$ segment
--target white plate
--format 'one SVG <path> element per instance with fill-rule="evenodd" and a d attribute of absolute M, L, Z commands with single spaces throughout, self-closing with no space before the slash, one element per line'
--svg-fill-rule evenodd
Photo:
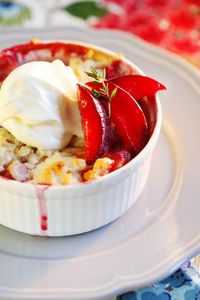
<path fill-rule="evenodd" d="M 33 237 L 10 230 L 0 225 L 0 296 L 9 299 L 106 299 L 110 296 L 147 285 L 164 277 L 176 269 L 182 263 L 196 254 L 200 249 L 200 203 L 199 199 L 200 191 L 200 89 L 200 76 L 197 70 L 181 60 L 165 52 L 144 43 L 126 34 L 108 31 L 99 31 L 83 30 L 73 27 L 54 29 L 37 29 L 15 33 L 7 32 L 1 33 L 0 44 L 1 48 L 26 41 L 32 38 L 78 40 L 96 44 L 124 54 L 127 58 L 135 63 L 149 75 L 157 79 L 168 87 L 168 91 L 160 93 L 164 116 L 163 126 L 160 139 L 155 151 L 146 188 L 137 203 L 124 215 L 120 219 L 105 227 L 87 234 L 64 238 L 47 238 Z"/>

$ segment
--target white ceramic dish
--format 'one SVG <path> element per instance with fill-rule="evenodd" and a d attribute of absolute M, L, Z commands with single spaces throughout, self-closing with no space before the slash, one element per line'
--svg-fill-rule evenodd
<path fill-rule="evenodd" d="M 138 288 L 163 278 L 180 266 L 184 261 L 189 259 L 200 251 L 200 220 L 199 216 L 200 206 L 199 196 L 200 192 L 200 160 L 199 151 L 200 121 L 199 117 L 200 105 L 200 77 L 198 72 L 188 64 L 154 47 L 148 45 L 123 33 L 104 31 L 92 32 L 71 27 L 69 28 L 49 29 L 25 31 L 17 34 L 9 33 L 1 33 L 0 47 L 2 48 L 37 36 L 44 39 L 75 39 L 91 43 L 95 40 L 97 44 L 123 53 L 132 60 L 149 75 L 161 81 L 168 87 L 168 91 L 161 95 L 164 119 L 161 135 L 153 157 L 149 175 L 145 189 L 134 206 L 126 213 L 113 223 L 95 231 L 85 234 L 71 237 L 59 238 L 40 238 L 18 233 L 0 226 L 0 298 L 11 299 L 66 299 L 70 300 L 79 299 L 105 299 L 132 289 Z"/>
<path fill-rule="evenodd" d="M 98 180 L 81 184 L 75 184 L 67 186 L 50 186 L 34 185 L 30 183 L 23 183 L 13 180 L 8 180 L 1 177 L 0 182 L 1 187 L 0 192 L 0 224 L 22 232 L 36 235 L 55 236 L 64 236 L 83 233 L 99 228 L 111 222 L 120 216 L 129 209 L 137 199 L 144 188 L 148 174 L 151 157 L 159 136 L 161 125 L 161 110 L 159 98 L 156 96 L 153 110 L 150 108 L 150 113 L 155 121 L 155 126 L 152 134 L 147 144 L 139 154 L 126 165 Z M 79 44 L 90 48 L 94 48 L 115 57 L 115 54 L 101 47 L 95 47 L 89 44 Z M 131 65 L 140 73 L 142 72 L 131 62 L 126 61 Z"/>

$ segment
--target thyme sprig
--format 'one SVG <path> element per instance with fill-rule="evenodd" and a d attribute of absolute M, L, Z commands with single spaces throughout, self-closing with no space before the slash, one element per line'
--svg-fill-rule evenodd
<path fill-rule="evenodd" d="M 85 71 L 85 72 L 89 77 L 93 78 L 93 82 L 94 84 L 98 84 L 101 83 L 102 85 L 102 86 L 99 91 L 98 89 L 92 88 L 92 91 L 93 95 L 101 100 L 106 101 L 108 104 L 108 114 L 110 118 L 110 103 L 111 99 L 115 96 L 118 88 L 116 87 L 109 95 L 109 91 L 108 84 L 105 80 L 106 80 L 106 71 L 105 67 L 102 71 L 103 72 L 98 72 L 96 68 L 92 66 L 91 65 L 90 72 Z"/>

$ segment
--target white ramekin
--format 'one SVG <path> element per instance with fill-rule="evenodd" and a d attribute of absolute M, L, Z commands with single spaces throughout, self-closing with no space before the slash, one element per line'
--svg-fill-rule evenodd
<path fill-rule="evenodd" d="M 152 134 L 147 144 L 139 154 L 127 164 L 121 168 L 97 180 L 92 182 L 66 186 L 52 186 L 48 187 L 29 183 L 22 183 L 14 180 L 10 180 L 0 177 L 0 224 L 19 231 L 35 235 L 52 236 L 65 236 L 87 232 L 98 228 L 111 222 L 126 212 L 129 208 L 136 200 L 144 188 L 148 174 L 152 154 L 159 136 L 161 125 L 162 116 L 159 98 L 156 95 L 155 99 L 156 123 Z M 114 53 L 103 48 L 95 46 L 95 49 L 102 51 L 113 56 Z M 140 73 L 143 73 L 130 61 L 124 60 L 131 65 Z M 78 44 L 94 48 L 94 45 L 79 43 Z M 64 41 L 68 43 L 75 43 L 70 41 Z"/>

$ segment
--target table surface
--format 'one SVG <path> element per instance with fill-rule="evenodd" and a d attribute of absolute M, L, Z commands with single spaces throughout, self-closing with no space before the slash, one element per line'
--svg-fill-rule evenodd
<path fill-rule="evenodd" d="M 105 28 L 123 30 L 138 36 L 146 41 L 166 49 L 183 57 L 199 68 L 200 68 L 200 0 L 116 0 L 92 1 L 46 0 L 34 0 L 0 1 L 0 29 L 7 28 L 11 30 L 14 28 L 33 27 L 67 25 L 76 24 L 76 26 L 86 26 L 97 28 Z M 200 256 L 196 256 L 193 260 L 185 264 L 171 276 L 161 282 L 145 288 L 118 296 L 116 300 L 168 300 L 172 299 L 183 300 L 200 300 Z"/>

